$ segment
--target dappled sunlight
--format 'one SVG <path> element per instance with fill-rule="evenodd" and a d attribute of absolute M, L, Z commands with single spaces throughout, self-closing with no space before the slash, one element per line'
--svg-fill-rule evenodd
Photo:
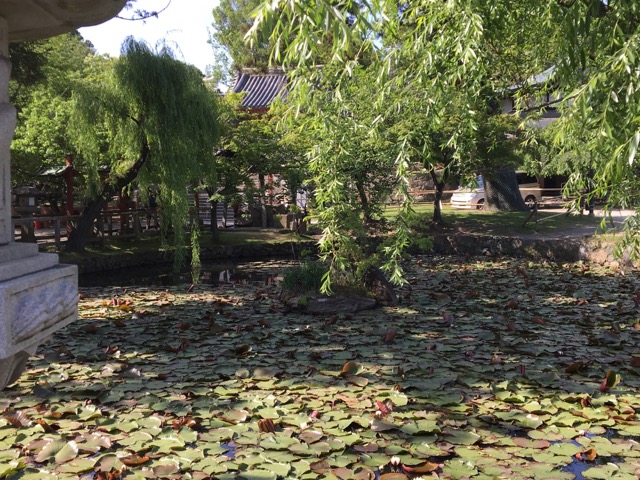
<path fill-rule="evenodd" d="M 16 476 L 27 466 L 43 473 L 45 468 L 60 478 L 82 472 L 110 472 L 126 478 L 133 474 L 227 479 L 236 478 L 373 478 L 387 472 L 407 478 L 434 475 L 439 478 L 538 477 L 569 478 L 606 469 L 632 476 L 640 469 L 637 419 L 640 353 L 636 350 L 640 283 L 635 272 L 624 275 L 595 265 L 544 263 L 485 257 L 423 257 L 406 262 L 408 284 L 398 289 L 399 304 L 353 314 L 310 316 L 293 311 L 279 302 L 280 285 L 263 280 L 279 275 L 288 262 L 260 262 L 253 267 L 264 275 L 216 285 L 152 287 L 97 287 L 82 289 L 79 320 L 63 330 L 33 358 L 26 373 L 1 396 L 0 461 Z"/>

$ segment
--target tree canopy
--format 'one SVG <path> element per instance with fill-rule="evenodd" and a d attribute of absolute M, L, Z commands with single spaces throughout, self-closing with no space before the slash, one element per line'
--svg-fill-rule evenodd
<path fill-rule="evenodd" d="M 185 222 L 189 218 L 187 186 L 195 180 L 215 182 L 214 152 L 219 140 L 219 126 L 217 110 L 217 95 L 206 87 L 198 70 L 175 59 L 171 51 L 164 49 L 156 53 L 148 46 L 129 37 L 124 43 L 121 56 L 102 77 L 86 84 L 76 92 L 71 128 L 79 151 L 90 165 L 88 169 L 93 175 L 94 194 L 85 208 L 88 223 L 105 202 L 135 179 L 143 193 L 151 183 L 159 187 L 159 200 L 162 207 L 164 228 L 173 227 L 175 244 L 182 252 L 185 245 L 184 232 Z M 99 165 L 110 165 L 110 177 L 106 182 L 98 183 L 97 173 Z M 83 247 L 82 243 L 74 242 L 73 234 L 68 243 L 71 249 Z M 81 217 L 76 230 L 80 236 L 86 235 Z"/>
<path fill-rule="evenodd" d="M 272 58 L 291 70 L 295 78 L 292 89 L 303 93 L 300 97 L 317 94 L 319 71 L 316 66 L 320 57 L 336 74 L 334 96 L 342 100 L 357 67 L 365 57 L 378 86 L 375 99 L 391 116 L 400 109 L 404 93 L 417 92 L 427 107 L 425 111 L 426 122 L 437 126 L 453 97 L 458 97 L 458 126 L 449 132 L 445 144 L 454 149 L 459 159 L 479 149 L 487 120 L 486 111 L 511 88 L 515 92 L 517 113 L 528 114 L 541 110 L 531 105 L 553 87 L 557 104 L 564 112 L 555 142 L 566 150 L 585 149 L 598 155 L 589 155 L 598 192 L 627 205 L 634 199 L 637 185 L 636 153 L 640 142 L 639 89 L 637 84 L 639 31 L 636 20 L 639 6 L 634 2 L 607 2 L 600 0 L 542 0 L 498 1 L 470 0 L 446 2 L 419 1 L 402 4 L 389 0 L 367 3 L 354 11 L 352 3 L 281 1 L 264 2 L 257 15 L 253 33 L 270 32 L 272 43 L 277 45 Z M 411 157 L 412 146 L 409 138 L 397 138 L 396 173 L 401 185 Z M 550 66 L 554 66 L 554 76 L 541 86 L 535 76 Z M 330 40 L 333 53 L 328 58 L 322 48 Z M 392 253 L 389 268 L 398 267 Z M 410 212 L 410 200 L 407 196 L 405 214 Z M 326 117 L 318 116 L 318 121 L 330 125 Z M 525 119 L 520 128 L 525 129 L 529 122 Z M 535 134 L 528 141 L 535 141 Z"/>
<path fill-rule="evenodd" d="M 269 64 L 269 59 L 271 44 L 267 35 L 257 34 L 253 44 L 249 45 L 244 41 L 244 37 L 253 25 L 252 13 L 260 4 L 262 0 L 221 0 L 213 10 L 213 19 L 210 42 L 213 47 L 217 64 L 213 73 L 221 83 L 230 83 L 236 70 L 244 68 L 267 68 Z"/>
<path fill-rule="evenodd" d="M 171 51 L 165 48 L 155 52 L 145 44 L 129 38 L 123 46 L 121 58 L 113 59 L 96 55 L 82 37 L 75 33 L 26 44 L 12 50 L 13 60 L 21 73 L 12 83 L 12 96 L 18 110 L 18 124 L 12 150 L 17 181 L 28 181 L 41 166 L 63 166 L 65 154 L 72 154 L 85 184 L 83 212 L 71 234 L 68 245 L 71 250 L 81 250 L 88 239 L 94 220 L 106 202 L 126 188 L 137 187 L 144 195 L 149 185 L 157 186 L 163 213 L 163 227 L 172 229 L 176 244 L 183 253 L 186 242 L 184 234 L 189 215 L 188 187 L 195 180 L 210 184 L 215 183 L 215 152 L 220 136 L 217 94 L 206 87 L 198 70 L 175 59 Z M 99 171 L 109 171 L 108 179 L 100 178 Z"/>
<path fill-rule="evenodd" d="M 10 85 L 11 99 L 18 112 L 18 121 L 11 152 L 12 158 L 12 179 L 22 185 L 30 182 L 34 173 L 43 166 L 64 166 L 64 155 L 69 154 L 75 155 L 77 151 L 68 128 L 73 113 L 72 98 L 80 83 L 87 80 L 96 69 L 106 68 L 107 60 L 102 57 L 96 56 L 91 47 L 76 33 L 70 33 L 45 40 L 12 44 L 10 52 L 13 74 Z"/>

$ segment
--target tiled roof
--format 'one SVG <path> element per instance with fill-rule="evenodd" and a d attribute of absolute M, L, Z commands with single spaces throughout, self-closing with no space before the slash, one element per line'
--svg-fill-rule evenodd
<path fill-rule="evenodd" d="M 233 93 L 247 92 L 242 103 L 242 107 L 250 109 L 257 109 L 268 108 L 271 102 L 280 95 L 286 95 L 287 76 L 281 71 L 274 70 L 266 73 L 244 71 L 239 73 L 231 89 Z"/>

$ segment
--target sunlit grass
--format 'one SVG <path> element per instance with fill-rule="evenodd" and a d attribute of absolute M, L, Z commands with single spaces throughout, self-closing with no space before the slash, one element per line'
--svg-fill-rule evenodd
<path fill-rule="evenodd" d="M 555 210 L 550 212 L 542 209 L 534 213 L 530 211 L 522 212 L 500 212 L 485 210 L 472 210 L 456 209 L 444 204 L 443 209 L 444 226 L 440 227 L 443 231 L 454 229 L 458 231 L 499 235 L 510 235 L 540 233 L 552 233 L 556 231 L 580 227 L 593 227 L 594 234 L 602 222 L 602 217 L 596 216 L 569 214 Z M 433 204 L 422 203 L 415 206 L 416 213 L 422 217 L 425 224 L 431 222 L 433 213 Z M 397 206 L 389 205 L 384 213 L 384 217 L 391 220 L 396 216 L 399 210 Z M 434 228 L 434 232 L 438 232 L 438 228 Z"/>

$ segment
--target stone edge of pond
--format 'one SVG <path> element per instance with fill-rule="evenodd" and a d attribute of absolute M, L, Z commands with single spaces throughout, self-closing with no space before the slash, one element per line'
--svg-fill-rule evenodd
<path fill-rule="evenodd" d="M 473 255 L 502 256 L 561 262 L 572 262 L 583 261 L 606 265 L 616 268 L 621 266 L 630 267 L 638 267 L 630 255 L 624 255 L 620 258 L 616 256 L 616 243 L 610 239 L 592 235 L 577 237 L 551 238 L 536 238 L 482 235 L 457 235 L 437 235 L 433 237 L 433 252 L 446 255 Z"/>
<path fill-rule="evenodd" d="M 614 267 L 625 266 L 635 266 L 627 255 L 617 259 L 613 242 L 600 239 L 596 236 L 554 239 L 513 237 L 484 235 L 437 234 L 432 236 L 433 244 L 431 250 L 422 250 L 410 249 L 410 254 L 468 255 L 503 256 L 541 260 L 567 262 L 586 261 Z M 296 242 L 243 244 L 203 248 L 201 252 L 201 262 L 208 262 L 233 259 L 246 261 L 273 258 L 298 258 L 303 251 L 317 253 L 317 243 L 313 241 Z M 143 267 L 152 265 L 171 264 L 173 260 L 173 252 L 159 251 L 144 252 L 116 255 L 96 255 L 88 257 L 69 259 L 62 258 L 63 262 L 77 264 L 80 274 L 94 273 L 129 268 Z"/>

